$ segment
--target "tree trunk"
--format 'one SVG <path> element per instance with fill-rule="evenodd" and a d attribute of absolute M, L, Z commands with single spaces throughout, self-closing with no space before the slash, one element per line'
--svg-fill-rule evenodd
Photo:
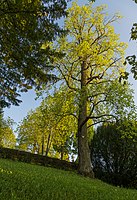
<path fill-rule="evenodd" d="M 45 155 L 48 156 L 48 154 L 50 147 L 50 143 L 51 133 L 49 133 L 47 143 L 46 151 Z"/>
<path fill-rule="evenodd" d="M 44 155 L 44 133 L 42 136 L 42 155 Z"/>
<path fill-rule="evenodd" d="M 64 147 L 62 145 L 61 150 L 61 155 L 60 159 L 63 160 L 64 154 Z"/>
<path fill-rule="evenodd" d="M 84 61 L 81 66 L 81 90 L 79 107 L 79 111 L 78 128 L 78 148 L 79 166 L 79 173 L 83 175 L 88 176 L 92 178 L 94 177 L 94 175 L 91 162 L 90 151 L 88 143 L 87 126 L 87 121 L 86 123 L 87 115 L 87 84 L 86 86 L 87 78 L 87 73 L 86 64 Z"/>

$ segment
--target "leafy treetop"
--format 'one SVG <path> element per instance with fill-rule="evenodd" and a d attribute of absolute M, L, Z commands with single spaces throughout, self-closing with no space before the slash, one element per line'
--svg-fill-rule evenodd
<path fill-rule="evenodd" d="M 50 64 L 49 55 L 57 56 L 56 52 L 51 50 L 48 45 L 43 50 L 42 45 L 52 41 L 57 37 L 55 36 L 60 36 L 66 32 L 58 25 L 57 20 L 61 18 L 66 16 L 67 12 L 65 10 L 67 5 L 67 1 L 63 0 L 54 1 L 50 0 L 47 1 L 43 0 L 5 0 L 1 0 L 0 5 L 0 53 L 1 51 L 0 58 L 0 107 L 8 106 L 12 104 L 17 105 L 21 102 L 18 98 L 20 92 L 25 92 L 33 87 L 40 88 L 41 83 L 46 83 L 55 80 L 55 76 L 51 72 L 54 67 Z"/>

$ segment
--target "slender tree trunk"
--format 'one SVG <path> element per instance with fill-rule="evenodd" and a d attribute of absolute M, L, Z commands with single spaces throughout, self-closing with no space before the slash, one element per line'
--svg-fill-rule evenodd
<path fill-rule="evenodd" d="M 36 149 L 36 142 L 34 142 L 33 147 L 32 153 L 35 153 Z"/>
<path fill-rule="evenodd" d="M 50 145 L 49 147 L 50 143 L 51 133 L 49 133 L 47 143 L 46 151 L 45 155 L 48 156 L 48 151 L 49 153 Z"/>
<path fill-rule="evenodd" d="M 63 147 L 61 150 L 61 155 L 60 159 L 63 160 L 64 154 Z"/>
<path fill-rule="evenodd" d="M 38 143 L 38 154 L 40 154 L 40 145 Z"/>
<path fill-rule="evenodd" d="M 63 160 L 64 154 L 64 146 L 62 144 L 61 149 L 61 153 L 60 151 L 61 155 L 60 159 Z"/>
<path fill-rule="evenodd" d="M 44 133 L 42 136 L 42 155 L 44 155 Z"/>
<path fill-rule="evenodd" d="M 87 73 L 86 64 L 84 61 L 81 66 L 81 91 L 80 98 L 79 111 L 78 128 L 78 148 L 79 166 L 79 173 L 92 178 L 94 177 L 94 175 L 91 162 L 90 151 L 88 143 L 87 126 L 86 117 L 87 119 L 87 84 L 86 86 L 87 78 Z"/>

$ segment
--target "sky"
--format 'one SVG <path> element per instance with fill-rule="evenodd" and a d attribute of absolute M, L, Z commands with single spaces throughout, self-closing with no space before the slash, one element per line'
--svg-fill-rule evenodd
<path fill-rule="evenodd" d="M 137 22 L 137 4 L 135 4 L 133 0 L 96 0 L 96 1 L 93 6 L 97 6 L 102 4 L 106 4 L 108 5 L 108 9 L 107 10 L 109 14 L 109 16 L 113 16 L 114 13 L 120 13 L 123 17 L 120 21 L 114 24 L 115 32 L 119 34 L 120 34 L 120 40 L 124 42 L 128 43 L 128 47 L 126 51 L 126 56 L 129 55 L 133 55 L 133 54 L 137 55 L 137 43 L 134 41 L 130 41 L 130 32 L 133 23 Z M 33 92 L 32 90 L 27 93 L 23 93 L 20 98 L 21 98 L 22 102 L 19 106 L 12 106 L 9 108 L 5 108 L 4 111 L 4 117 L 7 118 L 8 116 L 13 119 L 16 123 L 20 122 L 27 114 L 31 109 L 34 109 L 40 105 L 41 99 L 35 100 L 36 96 L 34 90 Z M 129 82 L 131 83 L 135 93 L 135 103 L 137 106 L 137 80 L 135 81 L 130 75 Z M 78 3 L 81 5 L 88 3 L 88 1 L 84 0 L 78 0 Z"/>

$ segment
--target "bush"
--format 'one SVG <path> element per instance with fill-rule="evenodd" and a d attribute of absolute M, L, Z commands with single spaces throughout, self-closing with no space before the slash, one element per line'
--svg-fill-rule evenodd
<path fill-rule="evenodd" d="M 121 186 L 126 187 L 137 188 L 137 134 L 137 126 L 136 122 L 125 121 L 125 122 L 114 123 L 104 124 L 96 129 L 92 142 L 92 150 L 91 148 L 92 161 L 95 174 L 96 177 L 102 180 L 112 184 Z"/>

